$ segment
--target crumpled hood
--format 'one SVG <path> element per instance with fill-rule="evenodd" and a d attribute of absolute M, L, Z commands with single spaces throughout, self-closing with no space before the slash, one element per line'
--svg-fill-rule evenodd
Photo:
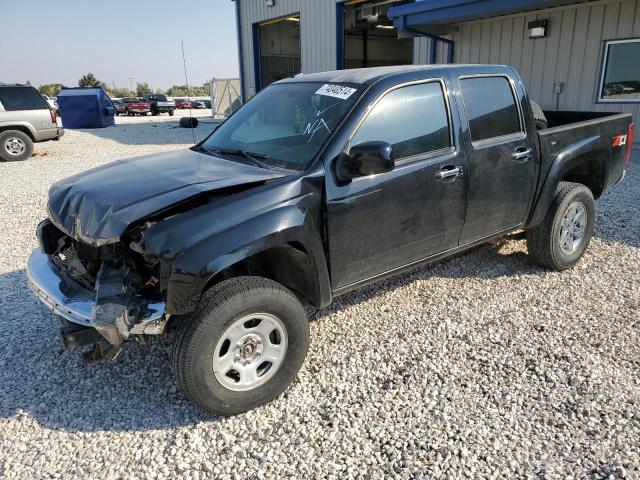
<path fill-rule="evenodd" d="M 283 177 L 285 173 L 255 167 L 188 150 L 180 150 L 116 161 L 70 177 L 54 184 L 49 191 L 49 217 L 54 224 L 73 237 L 95 246 L 116 242 L 129 225 L 152 214 L 190 198 L 206 192 Z"/>

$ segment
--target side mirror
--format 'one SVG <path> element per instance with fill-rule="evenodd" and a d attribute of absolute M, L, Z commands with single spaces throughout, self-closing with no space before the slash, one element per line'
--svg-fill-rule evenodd
<path fill-rule="evenodd" d="M 369 142 L 364 142 L 351 147 L 348 154 L 343 154 L 338 157 L 335 166 L 336 175 L 338 180 L 342 182 L 348 182 L 357 177 L 366 176 L 388 172 L 394 169 L 395 165 L 394 161 L 391 157 L 392 152 L 392 148 L 389 143 L 380 141 L 373 141 Z"/>

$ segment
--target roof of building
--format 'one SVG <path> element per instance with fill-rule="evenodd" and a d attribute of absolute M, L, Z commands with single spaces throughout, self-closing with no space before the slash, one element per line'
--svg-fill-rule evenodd
<path fill-rule="evenodd" d="M 391 7 L 386 14 L 394 21 L 395 28 L 404 29 L 419 29 L 426 32 L 443 33 L 443 27 L 465 21 L 511 14 L 539 9 L 586 2 L 591 0 L 427 0 L 420 0 L 415 2 Z"/>

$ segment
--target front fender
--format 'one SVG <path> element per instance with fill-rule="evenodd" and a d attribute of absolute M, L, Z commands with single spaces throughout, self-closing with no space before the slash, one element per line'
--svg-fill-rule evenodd
<path fill-rule="evenodd" d="M 304 250 L 309 263 L 305 272 L 311 285 L 311 296 L 308 300 L 313 304 L 319 306 L 327 305 L 331 301 L 330 284 L 326 261 L 316 220 L 309 211 L 296 204 L 291 204 L 271 210 L 202 240 L 177 256 L 173 262 L 167 285 L 167 312 L 173 314 L 184 314 L 194 310 L 203 291 L 215 275 L 235 264 L 274 247 L 293 245 Z M 300 268 L 287 262 L 278 267 L 284 269 Z"/>
<path fill-rule="evenodd" d="M 559 183 L 568 172 L 581 165 L 598 159 L 606 159 L 610 152 L 609 142 L 600 135 L 594 135 L 571 144 L 556 154 L 548 170 L 548 172 L 537 197 L 526 228 L 534 227 L 542 223 L 554 198 Z"/>

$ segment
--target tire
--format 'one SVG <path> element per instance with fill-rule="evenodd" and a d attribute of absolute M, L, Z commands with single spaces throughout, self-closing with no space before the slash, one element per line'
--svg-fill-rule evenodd
<path fill-rule="evenodd" d="M 197 127 L 199 122 L 197 118 L 191 117 L 181 117 L 179 121 L 179 126 L 183 128 L 195 128 Z"/>
<path fill-rule="evenodd" d="M 152 112 L 152 116 L 156 116 L 158 115 L 158 111 L 154 110 Z"/>
<path fill-rule="evenodd" d="M 174 112 L 175 111 L 171 110 L 168 112 L 169 116 L 174 116 Z"/>
<path fill-rule="evenodd" d="M 172 365 L 179 387 L 196 404 L 208 411 L 225 416 L 242 413 L 271 401 L 284 391 L 297 374 L 305 358 L 309 341 L 309 324 L 305 309 L 293 293 L 279 283 L 260 277 L 238 277 L 221 282 L 205 292 L 195 312 L 179 322 L 172 350 Z M 280 357 L 272 363 L 265 361 L 266 355 L 276 347 Z M 223 366 L 225 357 L 233 353 L 230 366 Z M 254 354 L 249 359 L 242 356 L 242 352 Z M 253 380 L 246 372 L 258 372 Z M 242 341 L 228 341 L 235 336 Z M 261 328 L 271 333 L 257 332 Z M 243 379 L 248 379 L 246 385 L 241 384 Z M 261 321 L 255 325 L 255 318 Z M 240 362 L 249 362 L 246 366 Z"/>
<path fill-rule="evenodd" d="M 532 111 L 534 119 L 534 123 L 537 130 L 542 130 L 548 128 L 548 122 L 544 114 L 542 109 L 538 103 L 533 101 L 530 101 Z"/>
<path fill-rule="evenodd" d="M 595 215 L 595 205 L 592 193 L 585 185 L 561 181 L 556 190 L 556 195 L 542 224 L 527 231 L 526 236 L 529 256 L 535 263 L 553 270 L 560 271 L 570 268 L 578 262 L 586 250 L 593 234 Z M 582 208 L 586 219 L 575 222 Z M 582 230 L 582 239 L 578 242 L 572 239 L 579 237 Z M 567 243 L 562 243 L 562 238 L 567 239 Z M 573 230 L 571 219 L 576 226 Z M 572 231 L 576 236 L 571 235 Z"/>
<path fill-rule="evenodd" d="M 7 130 L 0 133 L 0 159 L 7 161 L 21 161 L 27 159 L 32 155 L 34 146 L 31 138 L 24 132 L 17 130 Z"/>

